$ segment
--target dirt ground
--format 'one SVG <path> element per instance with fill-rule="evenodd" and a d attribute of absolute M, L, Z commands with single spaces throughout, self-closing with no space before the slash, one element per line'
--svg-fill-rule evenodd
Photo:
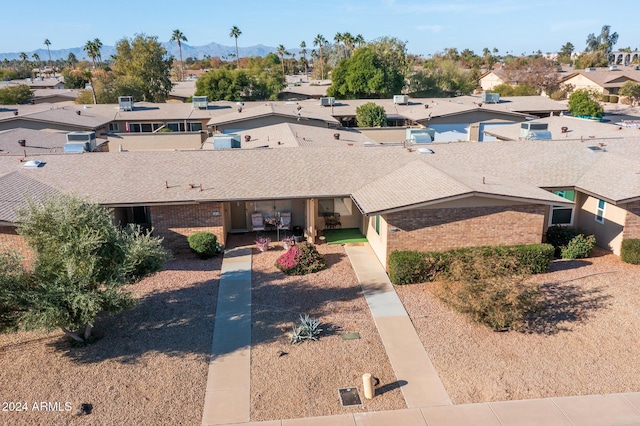
<path fill-rule="evenodd" d="M 432 293 L 428 283 L 395 287 L 454 404 L 577 395 L 598 394 L 640 391 L 640 267 L 626 264 L 614 255 L 599 251 L 596 256 L 588 259 L 571 261 L 561 260 L 555 262 L 550 273 L 535 276 L 547 298 L 547 307 L 542 316 L 532 323 L 528 332 L 493 332 L 488 328 L 470 321 L 446 307 Z"/>
<path fill-rule="evenodd" d="M 9 425 L 88 425 L 200 425 L 213 329 L 221 259 L 203 260 L 185 258 L 170 261 L 164 270 L 130 287 L 140 302 L 133 310 L 110 317 L 102 317 L 95 324 L 94 334 L 99 340 L 85 347 L 75 347 L 62 332 L 56 331 L 48 334 L 26 333 L 0 335 L 0 401 L 5 402 L 8 411 L 0 411 L 0 424 Z M 92 404 L 91 415 L 75 416 L 76 407 L 82 403 Z"/>
<path fill-rule="evenodd" d="M 252 259 L 252 322 L 251 381 L 251 420 L 256 421 L 330 415 L 344 413 L 401 409 L 406 406 L 369 309 L 349 260 L 342 245 L 317 245 L 318 250 L 325 258 L 329 268 L 320 272 L 303 276 L 288 276 L 276 269 L 274 265 L 278 256 L 285 252 L 279 244 L 264 253 L 254 248 Z M 292 345 L 287 335 L 303 313 L 321 320 L 323 331 L 318 340 Z M 363 405 L 352 407 L 342 407 L 337 389 L 357 387 Z M 369 372 L 381 380 L 373 400 L 365 400 L 362 387 L 362 375 Z M 358 332 L 361 339 L 343 340 L 341 335 L 348 332 Z"/>

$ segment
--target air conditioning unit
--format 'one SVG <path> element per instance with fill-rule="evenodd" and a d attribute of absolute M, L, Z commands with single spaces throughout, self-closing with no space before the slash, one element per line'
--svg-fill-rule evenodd
<path fill-rule="evenodd" d="M 118 96 L 119 109 L 125 111 L 132 111 L 134 102 L 133 97 L 129 96 L 120 96 L 119 98 Z"/>
<path fill-rule="evenodd" d="M 406 95 L 395 95 L 394 94 L 393 99 L 394 104 L 408 104 L 409 97 Z"/>
<path fill-rule="evenodd" d="M 499 93 L 495 93 L 483 92 L 482 95 L 482 102 L 485 103 L 499 103 L 500 99 L 500 97 Z"/>
<path fill-rule="evenodd" d="M 192 99 L 192 103 L 194 108 L 208 109 L 208 96 L 193 96 Z"/>
<path fill-rule="evenodd" d="M 239 134 L 215 134 L 213 137 L 214 150 L 225 149 L 236 149 L 241 148 L 241 140 Z"/>
<path fill-rule="evenodd" d="M 633 68 L 633 70 L 640 70 L 640 65 L 635 65 Z"/>
<path fill-rule="evenodd" d="M 610 71 L 614 71 L 618 70 L 618 67 L 615 65 L 611 65 L 609 68 Z"/>
<path fill-rule="evenodd" d="M 406 141 L 417 144 L 426 143 L 432 143 L 435 139 L 435 130 L 431 128 L 406 128 Z"/>
<path fill-rule="evenodd" d="M 520 137 L 523 139 L 527 139 L 529 140 L 534 139 L 538 140 L 541 139 L 551 139 L 551 135 L 548 129 L 548 123 L 532 122 L 522 122 L 520 130 Z M 548 137 L 544 138 L 545 134 L 544 132 L 548 133 Z"/>
<path fill-rule="evenodd" d="M 592 67 L 588 68 L 585 68 L 585 72 L 595 72 L 596 70 L 596 68 Z"/>
<path fill-rule="evenodd" d="M 96 139 L 95 132 L 71 132 L 66 134 L 67 141 L 64 145 L 63 150 L 66 153 L 72 153 L 91 152 L 96 150 Z"/>
<path fill-rule="evenodd" d="M 335 103 L 335 97 L 321 97 L 320 100 L 320 105 L 323 106 L 333 106 Z"/>

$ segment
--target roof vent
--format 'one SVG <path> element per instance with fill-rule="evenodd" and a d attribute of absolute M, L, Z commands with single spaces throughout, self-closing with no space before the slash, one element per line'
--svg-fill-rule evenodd
<path fill-rule="evenodd" d="M 640 65 L 635 65 L 633 68 L 633 70 L 640 70 Z"/>
<path fill-rule="evenodd" d="M 376 145 L 375 143 L 370 141 L 366 141 L 365 143 L 364 141 L 364 146 L 367 147 L 371 147 Z"/>
<path fill-rule="evenodd" d="M 432 154 L 436 153 L 431 149 L 427 148 L 419 148 L 418 151 L 419 153 L 424 154 Z"/>
<path fill-rule="evenodd" d="M 20 139 L 19 141 L 18 139 L 18 144 L 23 147 L 26 146 L 26 140 L 24 139 Z"/>
<path fill-rule="evenodd" d="M 592 67 L 588 67 L 590 68 L 585 68 L 585 72 L 595 72 L 596 70 L 596 68 Z"/>
<path fill-rule="evenodd" d="M 618 67 L 615 65 L 611 65 L 609 68 L 610 71 L 614 71 L 618 70 Z"/>
<path fill-rule="evenodd" d="M 548 131 L 548 123 L 535 122 L 531 121 L 532 122 L 525 122 L 521 123 L 520 136 L 523 139 L 534 139 L 531 135 L 533 133 L 546 131 L 550 135 Z"/>
<path fill-rule="evenodd" d="M 592 152 L 604 152 L 604 149 L 602 147 L 598 146 L 588 146 L 587 149 L 588 149 Z"/>
<path fill-rule="evenodd" d="M 37 168 L 42 166 L 43 164 L 41 161 L 37 160 L 30 160 L 25 162 L 23 167 L 26 168 Z"/>

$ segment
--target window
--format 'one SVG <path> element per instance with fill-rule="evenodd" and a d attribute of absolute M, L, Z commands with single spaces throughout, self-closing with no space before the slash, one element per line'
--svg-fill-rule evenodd
<path fill-rule="evenodd" d="M 338 198 L 318 199 L 318 216 L 321 216 L 326 213 L 338 213 L 342 216 L 348 216 L 352 215 L 353 206 L 351 198 L 347 197 L 343 198 Z"/>
<path fill-rule="evenodd" d="M 596 210 L 595 218 L 596 222 L 603 224 L 604 224 L 605 214 L 605 210 L 606 202 L 603 200 L 599 199 L 598 202 Z"/>
<path fill-rule="evenodd" d="M 133 133 L 138 133 L 142 132 L 146 133 L 150 133 L 159 129 L 164 124 L 160 123 L 130 123 L 129 126 L 129 131 Z"/>
<path fill-rule="evenodd" d="M 559 206 L 552 206 L 550 216 L 549 225 L 565 225 L 569 226 L 572 225 L 573 211 L 573 207 Z M 571 201 L 575 201 L 575 191 L 571 190 L 566 190 L 564 191 L 554 191 L 554 194 L 558 195 L 562 197 Z"/>
<path fill-rule="evenodd" d="M 380 234 L 380 215 L 376 215 L 375 217 L 375 221 L 374 225 L 376 233 L 379 234 Z"/>
<path fill-rule="evenodd" d="M 108 131 L 111 132 L 119 132 L 119 127 L 118 123 L 109 123 L 108 126 Z"/>
<path fill-rule="evenodd" d="M 166 127 L 170 128 L 174 132 L 185 132 L 185 122 L 169 122 Z M 202 130 L 202 122 L 188 122 L 186 127 L 186 131 L 193 132 Z"/>

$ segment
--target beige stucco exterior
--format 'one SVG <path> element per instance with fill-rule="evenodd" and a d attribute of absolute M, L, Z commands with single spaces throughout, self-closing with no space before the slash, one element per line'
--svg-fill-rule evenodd
<path fill-rule="evenodd" d="M 497 75 L 493 72 L 491 72 L 479 79 L 480 85 L 484 91 L 488 91 L 493 89 L 496 86 L 504 83 L 504 80 Z"/>
<path fill-rule="evenodd" d="M 565 81 L 564 84 L 569 85 L 569 84 L 573 86 L 574 90 L 587 89 L 593 90 L 597 92 L 597 93 L 606 94 L 608 93 L 603 87 L 581 74 L 577 74 L 577 75 Z"/>
<path fill-rule="evenodd" d="M 226 133 L 232 131 L 239 131 L 274 125 L 282 123 L 302 124 L 307 125 L 325 128 L 333 127 L 337 127 L 337 124 L 333 126 L 329 126 L 327 122 L 320 120 L 299 120 L 293 116 L 270 115 L 261 117 L 249 118 L 245 120 L 219 124 L 212 126 L 214 133 Z"/>
<path fill-rule="evenodd" d="M 600 247 L 613 251 L 614 254 L 620 255 L 620 251 L 627 211 L 623 206 L 617 206 L 609 203 L 605 203 L 604 218 L 604 223 L 596 222 L 596 211 L 599 199 L 582 193 L 577 193 L 576 206 L 577 212 L 576 214 L 577 218 L 574 222 L 576 227 L 596 236 L 596 244 Z"/>
<path fill-rule="evenodd" d="M 109 141 L 109 151 L 116 152 L 121 150 L 127 151 L 190 150 L 196 150 L 201 149 L 204 134 L 200 132 L 174 132 L 168 133 L 158 132 L 156 133 L 120 133 L 110 136 Z"/>

